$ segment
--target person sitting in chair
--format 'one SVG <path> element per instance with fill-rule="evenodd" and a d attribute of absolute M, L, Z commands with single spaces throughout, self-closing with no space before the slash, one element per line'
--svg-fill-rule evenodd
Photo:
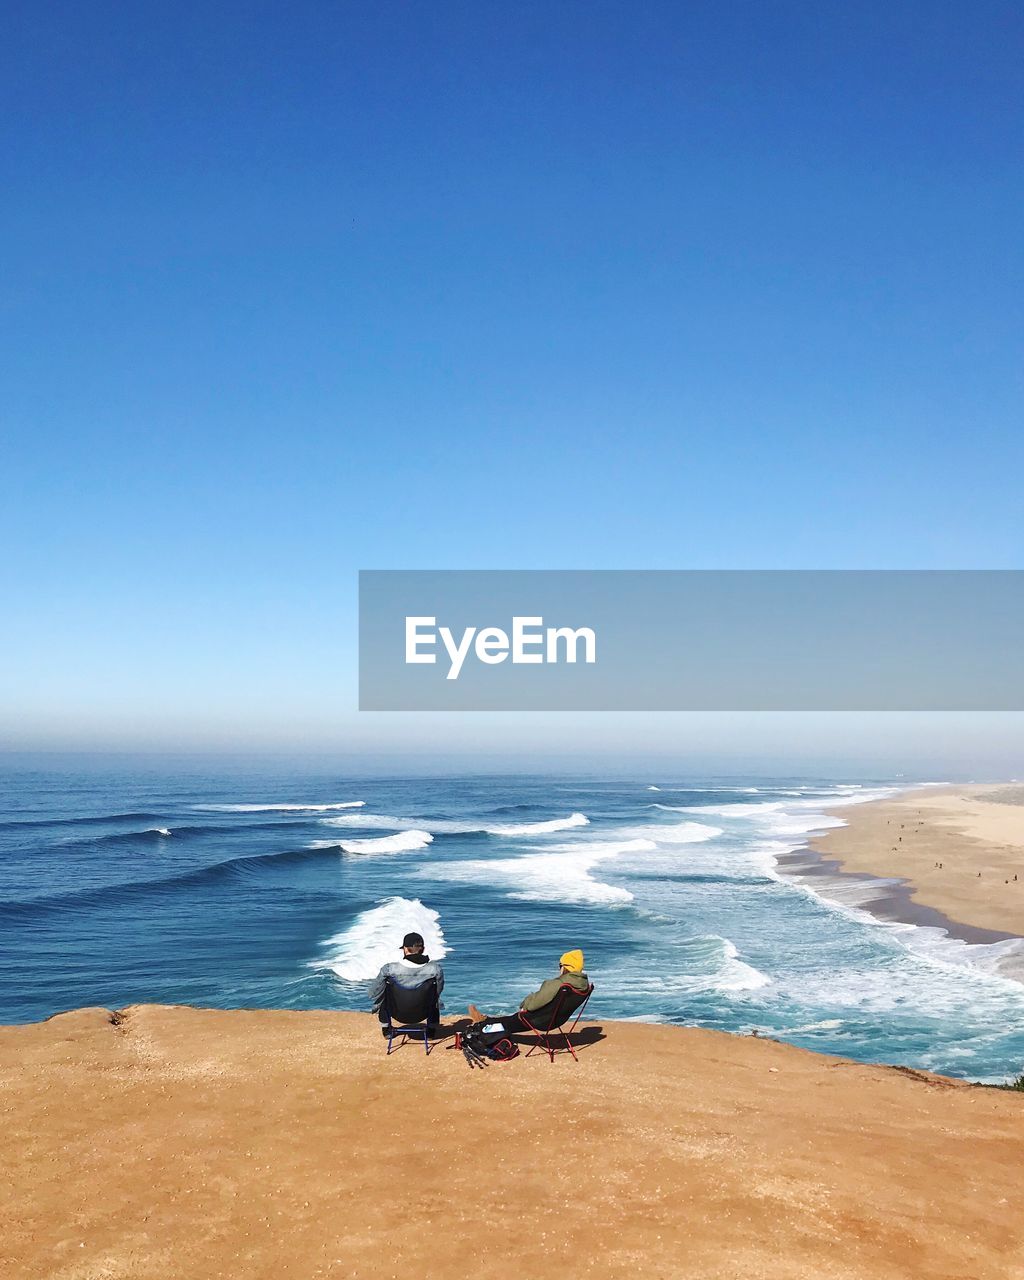
<path fill-rule="evenodd" d="M 383 965 L 369 988 L 374 1011 L 382 1024 L 382 1033 L 387 1036 L 387 1015 L 384 1005 L 385 987 L 388 979 L 398 986 L 408 989 L 414 989 L 436 979 L 438 998 L 444 986 L 444 974 L 440 963 L 431 960 L 424 950 L 424 939 L 419 933 L 411 932 L 405 935 L 402 942 L 402 958 Z M 427 1029 L 432 1033 L 437 1027 L 432 1026 Z"/>
<path fill-rule="evenodd" d="M 468 1005 L 468 1013 L 474 1024 L 486 1024 L 481 1029 L 489 1034 L 502 1031 L 509 1034 L 528 1030 L 528 1025 L 521 1016 L 543 1008 L 555 999 L 561 987 L 569 986 L 582 994 L 589 989 L 590 983 L 584 968 L 584 956 L 582 950 L 576 949 L 564 953 L 559 960 L 559 975 L 543 982 L 537 990 L 523 999 L 518 1012 L 491 1018 L 484 1014 L 473 1004 Z"/>

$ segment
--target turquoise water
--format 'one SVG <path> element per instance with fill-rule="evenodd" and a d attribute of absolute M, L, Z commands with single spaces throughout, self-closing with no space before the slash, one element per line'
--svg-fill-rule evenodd
<path fill-rule="evenodd" d="M 508 777 L 367 778 L 293 769 L 211 773 L 151 765 L 132 768 L 8 769 L 0 781 L 0 1022 L 22 1022 L 83 1005 L 119 1006 L 144 1001 L 233 1007 L 366 1008 L 366 984 L 410 927 L 424 932 L 432 955 L 445 957 L 447 1011 L 460 1014 L 470 998 L 493 1011 L 511 1005 L 552 971 L 560 951 L 582 946 L 595 987 L 594 1017 L 646 1019 L 770 1035 L 810 1048 L 874 1062 L 893 1062 L 978 1079 L 1002 1079 L 1024 1067 L 1024 987 L 997 974 L 996 963 L 1015 943 L 971 948 L 931 929 L 879 924 L 856 908 L 842 906 L 779 874 L 775 860 L 830 824 L 822 810 L 892 793 L 895 785 L 876 780 Z"/>

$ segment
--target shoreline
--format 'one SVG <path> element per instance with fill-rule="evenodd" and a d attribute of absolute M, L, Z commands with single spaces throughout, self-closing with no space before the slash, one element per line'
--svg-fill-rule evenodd
<path fill-rule="evenodd" d="M 975 784 L 937 788 L 916 788 L 890 798 L 823 810 L 845 824 L 811 837 L 805 847 L 777 857 L 780 875 L 807 886 L 827 901 L 863 911 L 880 922 L 941 930 L 950 938 L 976 948 L 1018 943 L 995 961 L 995 971 L 1024 984 L 1024 787 L 1013 784 Z M 982 811 L 983 821 L 978 822 L 979 806 L 991 806 L 991 813 Z"/>
<path fill-rule="evenodd" d="M 892 878 L 845 870 L 841 858 L 828 856 L 812 847 L 789 854 L 781 855 L 776 859 L 779 869 L 787 878 L 835 880 L 872 891 L 871 896 L 854 902 L 830 897 L 826 889 L 821 891 L 822 896 L 846 905 L 854 905 L 883 922 L 941 929 L 953 938 L 971 945 L 986 945 L 1009 941 L 1024 941 L 1021 935 L 971 925 L 951 919 L 938 909 L 916 901 L 913 896 L 915 889 L 910 881 L 897 877 Z"/>
<path fill-rule="evenodd" d="M 414 1271 L 454 1280 L 470 1272 L 487 1280 L 522 1270 L 543 1280 L 565 1276 L 566 1268 L 623 1280 L 638 1275 L 832 1276 L 839 1246 L 844 1280 L 969 1274 L 979 1280 L 1006 1280 L 1024 1250 L 1024 1230 L 1010 1202 L 1024 1126 L 1024 1096 L 916 1070 L 865 1064 L 764 1039 L 695 1028 L 589 1020 L 577 1035 L 579 1060 L 533 1056 L 474 1071 L 441 1040 L 428 1057 L 413 1043 L 388 1057 L 372 1015 L 327 1011 L 223 1010 L 144 1005 L 120 1010 L 86 1009 L 0 1030 L 0 1154 L 8 1179 L 4 1248 L 11 1280 L 144 1276 L 149 1280 L 213 1280 L 216 1276 L 386 1277 Z"/>

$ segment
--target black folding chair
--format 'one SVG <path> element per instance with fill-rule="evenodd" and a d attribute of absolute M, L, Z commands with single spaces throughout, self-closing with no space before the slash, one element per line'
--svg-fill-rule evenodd
<path fill-rule="evenodd" d="M 430 1032 L 438 1026 L 440 1021 L 438 987 L 436 978 L 414 988 L 403 987 L 390 978 L 386 979 L 382 1008 L 387 1018 L 383 1024 L 388 1037 L 387 1055 L 391 1053 L 396 1038 L 403 1037 L 402 1044 L 407 1039 L 422 1036 L 426 1054 L 431 1053 Z"/>
<path fill-rule="evenodd" d="M 594 990 L 594 985 L 590 984 L 584 992 L 568 984 L 563 984 L 555 996 L 548 1004 L 530 1012 L 520 1010 L 519 1017 L 537 1037 L 525 1057 L 530 1057 L 537 1049 L 543 1049 L 553 1063 L 556 1052 L 568 1051 L 577 1062 L 577 1055 L 570 1039 Z M 556 1048 L 555 1041 L 560 1034 L 564 1043 Z M 565 1025 L 571 1019 L 571 1023 L 566 1031 Z"/>

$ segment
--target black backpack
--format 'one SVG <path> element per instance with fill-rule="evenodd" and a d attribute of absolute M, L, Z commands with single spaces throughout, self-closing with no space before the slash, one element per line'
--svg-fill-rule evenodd
<path fill-rule="evenodd" d="M 483 1067 L 492 1061 L 506 1062 L 520 1055 L 519 1047 L 505 1032 L 499 1032 L 487 1034 L 475 1027 L 456 1034 L 456 1047 L 461 1049 L 470 1067 Z"/>

